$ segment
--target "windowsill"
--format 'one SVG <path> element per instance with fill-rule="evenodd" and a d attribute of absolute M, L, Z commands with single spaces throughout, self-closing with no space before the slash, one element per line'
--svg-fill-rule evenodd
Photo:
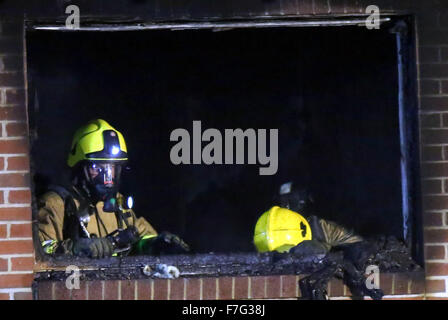
<path fill-rule="evenodd" d="M 312 258 L 306 259 L 298 259 L 287 255 L 285 259 L 277 260 L 275 255 L 271 253 L 258 254 L 254 253 L 239 253 L 217 254 L 212 253 L 208 254 L 182 255 L 169 255 L 157 257 L 153 256 L 135 256 L 119 258 L 95 259 L 68 257 L 51 257 L 46 261 L 37 263 L 35 269 L 36 281 L 47 280 L 54 281 L 65 280 L 67 276 L 65 271 L 67 266 L 78 266 L 83 280 L 133 280 L 154 278 L 143 273 L 143 268 L 148 265 L 153 271 L 157 264 L 173 265 L 178 268 L 180 277 L 210 277 L 233 276 L 252 276 L 309 274 L 321 268 L 322 264 L 313 262 Z M 415 274 L 424 273 L 423 269 L 419 267 L 413 270 L 395 268 L 390 270 L 381 270 L 382 273 L 402 273 Z"/>

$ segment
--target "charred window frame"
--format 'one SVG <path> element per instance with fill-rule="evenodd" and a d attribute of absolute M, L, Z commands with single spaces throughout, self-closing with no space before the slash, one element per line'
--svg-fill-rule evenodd
<path fill-rule="evenodd" d="M 417 102 L 415 38 L 415 29 L 414 16 L 394 16 L 381 17 L 385 23 L 395 22 L 395 29 L 398 52 L 397 62 L 399 69 L 399 101 L 401 156 L 403 221 L 404 238 L 412 251 L 413 258 L 419 263 L 423 265 L 423 250 L 420 181 L 418 107 Z M 96 261 L 88 259 L 79 259 L 67 257 L 56 258 L 48 255 L 44 252 L 37 236 L 38 232 L 36 223 L 37 205 L 33 186 L 33 199 L 32 203 L 34 240 L 37 260 L 42 262 L 42 270 L 49 270 L 72 264 L 83 266 L 87 269 L 92 267 L 111 271 L 104 271 L 110 275 L 123 273 L 125 269 L 136 277 L 141 276 L 140 267 L 147 264 L 152 265 L 159 262 L 174 263 L 186 266 L 187 271 L 180 275 L 241 275 L 246 274 L 253 275 L 298 272 L 287 267 L 266 270 L 263 266 L 272 261 L 269 255 L 259 256 L 255 254 L 244 254 L 209 256 L 205 254 L 192 258 L 182 256 L 164 257 L 136 257 L 114 258 Z M 225 21 L 186 23 L 171 22 L 149 23 L 132 21 L 110 22 L 87 21 L 81 28 L 82 31 L 155 30 L 212 29 L 217 31 L 235 28 L 255 28 L 333 26 L 355 25 L 364 26 L 366 16 L 355 16 L 353 17 L 342 17 L 325 20 L 272 19 L 245 21 Z M 28 77 L 27 81 L 28 107 L 31 149 L 37 137 L 35 118 L 38 107 L 32 78 Z M 35 30 L 58 30 L 70 32 L 80 32 L 76 30 L 66 31 L 63 21 L 27 21 L 25 30 L 29 32 Z M 34 176 L 35 170 L 31 161 L 31 175 Z M 114 273 L 117 268 L 120 272 Z"/>

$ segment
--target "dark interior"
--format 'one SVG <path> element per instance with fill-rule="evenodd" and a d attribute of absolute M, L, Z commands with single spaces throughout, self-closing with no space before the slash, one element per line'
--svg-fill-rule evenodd
<path fill-rule="evenodd" d="M 72 137 L 76 129 L 91 119 L 102 118 L 124 134 L 129 151 L 131 169 L 124 173 L 122 191 L 135 197 L 135 212 L 145 217 L 159 231 L 166 230 L 180 235 L 198 252 L 254 252 L 252 241 L 254 227 L 258 217 L 273 205 L 273 198 L 283 182 L 293 181 L 312 191 L 315 201 L 315 214 L 354 229 L 361 235 L 370 236 L 384 234 L 403 238 L 403 222 L 401 197 L 400 152 L 396 45 L 394 36 L 385 28 L 374 30 L 358 27 L 304 28 L 238 29 L 221 32 L 206 30 L 174 31 L 85 32 L 30 31 L 27 35 L 28 75 L 31 103 L 29 113 L 33 131 L 32 156 L 36 196 L 42 193 L 48 183 L 68 183 L 69 172 L 66 162 Z M 184 128 L 192 132 L 192 120 L 201 120 L 203 129 L 248 128 L 279 128 L 279 164 L 277 175 L 259 176 L 259 165 L 173 165 L 170 161 L 170 132 L 177 128 Z"/>

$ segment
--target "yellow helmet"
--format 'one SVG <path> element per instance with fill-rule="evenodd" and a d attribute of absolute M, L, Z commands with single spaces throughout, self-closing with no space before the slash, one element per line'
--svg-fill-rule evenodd
<path fill-rule="evenodd" d="M 305 240 L 311 240 L 312 238 L 311 228 L 307 220 L 300 214 L 285 208 L 275 206 L 261 215 L 256 224 L 254 236 L 254 243 L 258 252 L 265 252 L 272 251 L 285 252 Z"/>
<path fill-rule="evenodd" d="M 101 119 L 97 119 L 91 121 L 76 131 L 72 142 L 71 149 L 67 162 L 69 167 L 73 167 L 83 160 L 96 161 L 115 161 L 120 162 L 128 160 L 127 149 L 125 141 L 121 133 L 115 129 L 105 121 Z"/>

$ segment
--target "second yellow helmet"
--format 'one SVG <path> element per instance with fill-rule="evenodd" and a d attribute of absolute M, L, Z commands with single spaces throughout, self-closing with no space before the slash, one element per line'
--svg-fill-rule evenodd
<path fill-rule="evenodd" d="M 308 222 L 303 216 L 298 213 L 285 208 L 274 206 L 269 210 L 262 214 L 256 223 L 254 235 L 254 243 L 258 252 L 265 252 L 272 251 L 285 252 L 305 240 L 312 240 L 312 234 L 310 226 Z"/>

